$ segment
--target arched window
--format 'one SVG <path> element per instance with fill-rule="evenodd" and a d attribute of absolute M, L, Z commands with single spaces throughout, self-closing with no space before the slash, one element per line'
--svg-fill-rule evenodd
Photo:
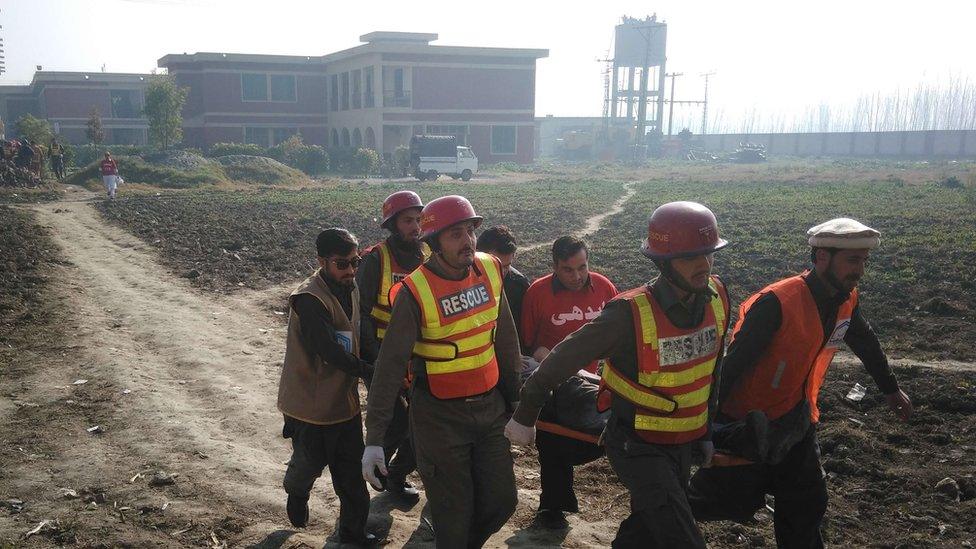
<path fill-rule="evenodd" d="M 374 132 L 371 127 L 367 127 L 365 131 L 365 147 L 376 151 L 376 145 L 375 136 Z"/>
<path fill-rule="evenodd" d="M 348 129 L 343 127 L 342 132 L 342 146 L 345 147 L 350 147 L 351 143 L 350 142 L 350 134 Z"/>
<path fill-rule="evenodd" d="M 355 128 L 353 132 L 353 136 L 352 143 L 353 147 L 357 148 L 361 148 L 363 144 L 362 139 L 362 134 L 359 128 Z"/>

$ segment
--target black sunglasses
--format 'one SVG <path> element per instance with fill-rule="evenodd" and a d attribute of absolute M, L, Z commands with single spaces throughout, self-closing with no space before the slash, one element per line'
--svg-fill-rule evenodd
<path fill-rule="evenodd" d="M 357 256 L 357 257 L 351 259 L 341 258 L 333 258 L 329 260 L 335 263 L 336 269 L 343 270 L 347 270 L 350 266 L 354 269 L 357 269 L 361 262 L 363 258 Z"/>

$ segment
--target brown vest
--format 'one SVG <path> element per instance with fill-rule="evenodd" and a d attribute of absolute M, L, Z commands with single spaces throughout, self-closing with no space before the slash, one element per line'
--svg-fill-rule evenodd
<path fill-rule="evenodd" d="M 360 406 L 358 389 L 359 379 L 323 362 L 320 356 L 306 348 L 301 340 L 301 320 L 292 308 L 289 317 L 286 350 L 279 388 L 277 407 L 283 414 L 312 424 L 329 425 L 346 421 L 360 414 Z M 352 294 L 352 320 L 347 317 L 339 301 L 335 298 L 318 271 L 308 278 L 290 295 L 289 304 L 300 294 L 311 294 L 321 302 L 332 317 L 332 326 L 337 333 L 350 338 L 348 350 L 359 357 L 359 292 L 356 288 Z"/>

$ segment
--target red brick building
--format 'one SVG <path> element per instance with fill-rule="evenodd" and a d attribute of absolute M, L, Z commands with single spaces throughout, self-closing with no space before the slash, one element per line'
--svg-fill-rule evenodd
<path fill-rule="evenodd" d="M 437 34 L 375 32 L 362 36 L 360 46 L 323 56 L 291 56 L 211 53 L 169 54 L 158 60 L 158 64 L 190 91 L 183 112 L 185 145 L 206 149 L 218 142 L 249 142 L 271 147 L 299 131 L 306 142 L 332 147 L 369 147 L 387 156 L 417 133 L 457 135 L 460 143 L 470 146 L 482 162 L 532 162 L 535 151 L 534 118 L 536 61 L 548 55 L 548 50 L 431 45 Z M 99 108 L 111 143 L 145 143 L 147 125 L 141 114 L 148 75 L 130 75 L 38 72 L 32 85 L 0 87 L 0 117 L 9 124 L 27 112 L 47 118 L 69 142 L 85 142 L 84 127 L 91 107 Z"/>

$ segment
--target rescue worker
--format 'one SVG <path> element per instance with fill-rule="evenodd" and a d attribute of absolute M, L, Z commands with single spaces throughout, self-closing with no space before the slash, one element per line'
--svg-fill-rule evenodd
<path fill-rule="evenodd" d="M 496 258 L 475 251 L 475 231 L 482 221 L 466 198 L 446 195 L 427 204 L 421 214 L 422 237 L 433 251 L 430 259 L 404 279 L 396 294 L 388 330 L 378 358 L 367 409 L 367 445 L 362 458 L 362 474 L 375 488 L 382 484 L 376 473 L 387 475 L 382 445 L 409 361 L 413 373 L 409 417 L 417 463 L 430 509 L 437 548 L 481 547 L 513 515 L 517 497 L 510 446 L 504 434 L 505 422 L 518 395 L 519 347 L 515 328 L 503 288 L 501 266 Z"/>
<path fill-rule="evenodd" d="M 424 262 L 429 255 L 429 249 L 420 239 L 420 221 L 423 202 L 417 194 L 411 191 L 399 191 L 388 196 L 383 203 L 381 227 L 389 231 L 390 236 L 367 251 L 356 277 L 360 293 L 361 316 L 366 324 L 374 332 L 377 343 L 382 342 L 390 319 L 391 305 L 389 300 L 392 287 Z M 406 379 L 403 388 L 395 403 L 393 417 L 384 439 L 384 446 L 389 474 L 387 478 L 386 491 L 405 500 L 418 500 L 419 492 L 405 478 L 416 469 L 416 462 L 410 440 L 408 421 L 408 396 Z"/>
<path fill-rule="evenodd" d="M 359 293 L 353 276 L 360 262 L 357 239 L 344 229 L 330 228 L 321 232 L 316 239 L 318 270 L 305 280 L 290 296 L 290 309 L 285 356 L 280 380 L 277 406 L 284 416 L 283 437 L 292 439 L 293 453 L 285 474 L 283 485 L 288 495 L 287 510 L 289 519 L 295 527 L 305 527 L 308 521 L 308 499 L 315 481 L 328 465 L 339 504 L 338 538 L 341 542 L 368 545 L 381 542 L 366 530 L 370 499 L 359 470 L 359 460 L 364 446 L 358 387 L 360 378 L 368 381 L 372 372 L 371 357 L 360 354 L 360 349 L 376 348 L 368 342 L 372 336 L 360 323 Z"/>
<path fill-rule="evenodd" d="M 553 347 L 579 328 L 599 315 L 606 303 L 612 300 L 618 293 L 613 283 L 604 276 L 589 269 L 587 244 L 575 236 L 561 236 L 554 241 L 552 247 L 552 266 L 553 272 L 535 281 L 529 288 L 524 299 L 521 329 L 523 347 L 539 362 L 543 361 Z M 536 436 L 541 475 L 541 491 L 537 519 L 542 526 L 553 528 L 566 527 L 564 513 L 575 513 L 579 511 L 573 485 L 574 479 L 573 467 L 588 463 L 603 456 L 603 448 L 598 445 L 539 430 Z M 543 409 L 541 419 L 555 423 L 550 407 Z M 596 374 L 598 362 L 594 361 L 582 368 L 587 372 Z"/>
<path fill-rule="evenodd" d="M 712 454 L 708 421 L 714 402 L 712 387 L 721 356 L 729 311 L 729 296 L 719 277 L 711 275 L 714 253 L 728 244 L 720 237 L 715 217 L 708 208 L 693 202 L 671 202 L 658 207 L 649 218 L 647 237 L 642 244 L 643 254 L 653 260 L 662 275 L 647 284 L 622 293 L 608 303 L 600 315 L 558 344 L 522 388 L 520 403 L 505 431 L 513 443 L 527 445 L 534 439 L 537 416 L 552 389 L 596 359 L 607 359 L 602 371 L 600 401 L 612 411 L 602 438 L 611 466 L 630 493 L 631 514 L 620 526 L 612 548 L 661 547 L 701 548 L 706 545 L 691 513 L 686 494 L 693 449 L 700 448 L 709 467 Z"/>
<path fill-rule="evenodd" d="M 507 226 L 501 225 L 491 227 L 483 231 L 478 237 L 476 247 L 477 251 L 493 255 L 500 261 L 504 277 L 503 282 L 504 289 L 517 330 L 519 330 L 522 305 L 524 296 L 531 283 L 526 276 L 513 266 L 517 251 L 517 242 L 515 236 Z"/>
<path fill-rule="evenodd" d="M 116 195 L 116 190 L 118 185 L 119 171 L 117 163 L 112 157 L 110 152 L 106 151 L 102 160 L 99 166 L 106 192 L 109 199 L 114 200 Z"/>
<path fill-rule="evenodd" d="M 815 226 L 808 231 L 813 269 L 771 284 L 742 303 L 723 368 L 716 425 L 716 446 L 726 452 L 747 455 L 756 463 L 699 470 L 691 481 L 690 500 L 697 519 L 747 521 L 765 502 L 766 493 L 775 497 L 774 528 L 778 547 L 824 547 L 820 528 L 828 500 L 816 434 L 819 415 L 817 396 L 837 347 L 843 342 L 861 360 L 897 416 L 906 422 L 912 413 L 911 400 L 900 390 L 877 337 L 860 310 L 857 287 L 872 249 L 880 245 L 880 232 L 852 219 L 837 218 Z"/>

